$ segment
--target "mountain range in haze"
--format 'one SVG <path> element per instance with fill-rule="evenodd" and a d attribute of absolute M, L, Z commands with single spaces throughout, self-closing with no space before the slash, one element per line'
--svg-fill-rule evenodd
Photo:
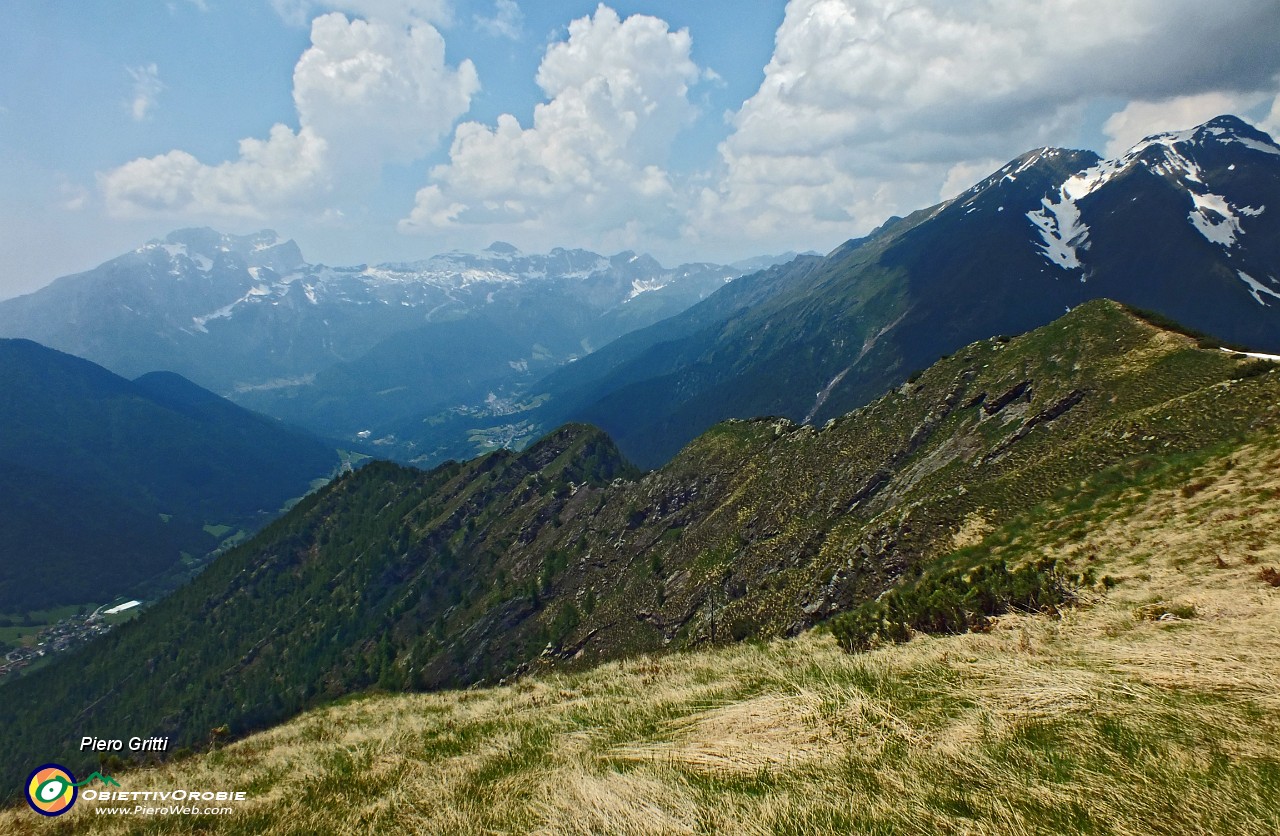
<path fill-rule="evenodd" d="M 245 405 L 383 456 L 426 466 L 500 447 L 520 448 L 567 420 L 604 427 L 633 461 L 655 467 L 718 419 L 772 414 L 819 423 L 867 402 L 892 385 L 974 339 L 1033 328 L 1092 298 L 1111 298 L 1167 316 L 1224 341 L 1263 350 L 1280 348 L 1280 145 L 1242 121 L 1226 115 L 1191 130 L 1150 137 L 1112 161 L 1090 152 L 1045 148 L 1026 153 L 951 200 L 887 222 L 869 236 L 847 242 L 825 257 L 789 254 L 732 267 L 696 263 L 668 270 L 644 255 L 562 250 L 531 257 L 499 242 L 477 255 L 453 253 L 410 264 L 334 268 L 306 264 L 295 245 L 268 232 L 245 238 L 187 229 L 31 295 L 0 303 L 0 334 L 27 337 L 88 358 L 128 375 L 170 368 Z M 766 268 L 731 282 L 742 268 Z"/>
<path fill-rule="evenodd" d="M 269 232 L 234 237 L 206 229 L 183 230 L 32 295 L 0 303 L 0 332 L 26 334 L 144 377 L 132 383 L 30 343 L 6 342 L 8 397 L 5 461 L 22 504 L 12 520 L 10 590 L 39 565 L 51 579 L 70 556 L 109 551 L 113 530 L 130 531 L 96 574 L 124 580 L 75 591 L 121 591 L 172 567 L 176 555 L 207 552 L 205 526 L 253 527 L 337 462 L 325 445 L 250 415 L 164 369 L 185 371 L 225 387 L 239 403 L 384 457 L 428 465 L 497 448 L 519 448 L 563 423 L 580 422 L 603 428 L 628 460 L 648 469 L 662 465 L 705 429 L 726 418 L 778 415 L 800 424 L 820 424 L 863 405 L 933 361 L 974 340 L 1032 329 L 1100 295 L 1179 321 L 1228 343 L 1276 351 L 1280 341 L 1280 213 L 1280 146 L 1234 117 L 1220 117 L 1192 130 L 1150 137 L 1114 161 L 1087 152 L 1041 149 L 1023 155 L 955 198 L 886 225 L 823 256 L 790 254 L 734 266 L 698 264 L 667 270 L 647 256 L 627 252 L 609 258 L 576 249 L 529 256 L 501 242 L 476 255 L 453 253 L 410 264 L 333 268 L 305 263 L 296 245 Z M 82 521 L 41 540 L 62 510 Z M 57 497 L 70 484 L 82 502 L 61 509 Z M 737 271 L 782 260 L 741 279 Z M 105 424 L 80 418 L 120 414 Z"/>
<path fill-rule="evenodd" d="M 556 249 L 546 255 L 527 255 L 500 241 L 478 254 L 453 252 L 417 262 L 336 268 L 306 263 L 296 244 L 268 231 L 246 236 L 225 235 L 210 229 L 186 229 L 152 242 L 85 273 L 65 277 L 36 293 L 0 303 L 0 335 L 26 338 L 87 358 L 127 377 L 161 369 L 177 372 L 242 404 L 358 445 L 384 441 L 374 450 L 408 460 L 473 454 L 488 448 L 461 441 L 441 450 L 425 449 L 417 438 L 386 438 L 387 428 L 431 414 L 505 415 L 514 389 L 631 331 L 681 311 L 750 268 L 795 256 L 764 257 L 736 266 L 693 264 L 667 269 L 648 256 L 626 252 L 608 258 L 589 251 Z M 531 440 L 527 431 L 507 434 L 502 446 Z"/>

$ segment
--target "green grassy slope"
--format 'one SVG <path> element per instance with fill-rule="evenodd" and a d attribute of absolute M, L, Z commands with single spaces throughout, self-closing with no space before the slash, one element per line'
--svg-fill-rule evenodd
<path fill-rule="evenodd" d="M 372 695 L 323 708 L 217 751 L 159 767 L 114 773 L 123 789 L 164 791 L 180 787 L 227 787 L 247 791 L 228 816 L 105 817 L 85 800 L 59 822 L 65 833 L 204 832 L 235 834 L 349 834 L 369 832 L 731 834 L 884 833 L 923 834 L 1269 834 L 1280 828 L 1273 792 L 1280 775 L 1280 705 L 1273 663 L 1280 651 L 1280 590 L 1273 579 L 1280 561 L 1280 435 L 1273 429 L 1196 454 L 1153 454 L 1068 485 L 1043 503 L 995 528 L 966 530 L 964 555 L 1019 565 L 1047 557 L 1111 580 L 1075 590 L 1076 603 L 1055 614 L 1009 613 L 994 620 L 982 634 L 927 636 L 850 655 L 821 630 L 794 639 L 628 659 L 581 672 L 557 672 L 549 661 L 507 687 L 419 695 Z M 16 833 L 46 831 L 26 807 L 0 812 L 0 830 Z"/>
<path fill-rule="evenodd" d="M 1193 339 L 1152 326 L 1105 300 L 1082 306 L 1058 322 L 1018 338 L 975 343 L 868 407 L 817 430 L 777 420 L 726 423 L 701 436 L 664 469 L 635 479 L 606 437 L 585 428 L 570 427 L 518 456 L 505 452 L 425 474 L 386 466 L 369 467 L 313 497 L 250 543 L 228 554 L 193 584 L 68 666 L 13 685 L 14 718 L 0 726 L 0 744 L 21 757 L 63 756 L 79 735 L 146 726 L 186 744 L 204 743 L 210 728 L 229 725 L 234 735 L 276 722 L 307 706 L 360 689 L 435 688 L 500 679 L 548 662 L 571 669 L 642 652 L 795 634 L 877 597 L 986 531 L 999 528 L 1069 486 L 1110 467 L 1206 450 L 1276 426 L 1280 418 L 1280 375 L 1216 350 L 1198 349 Z"/>

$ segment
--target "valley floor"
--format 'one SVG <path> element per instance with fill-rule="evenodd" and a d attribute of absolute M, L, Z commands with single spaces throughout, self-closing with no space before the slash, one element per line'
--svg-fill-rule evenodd
<path fill-rule="evenodd" d="M 41 820 L 25 807 L 0 813 L 4 833 L 336 833 L 563 834 L 800 833 L 989 834 L 993 833 L 1242 834 L 1280 833 L 1280 587 L 1270 568 L 1280 565 L 1280 444 L 1269 439 L 1202 462 L 1178 485 L 1120 488 L 1107 499 L 1075 511 L 1065 502 L 1056 524 L 1028 530 L 994 550 L 1057 555 L 1117 582 L 1082 593 L 1082 605 L 1061 616 L 1007 614 L 987 633 L 928 638 L 851 656 L 821 631 L 790 640 L 622 661 L 577 674 L 543 672 L 504 687 L 424 695 L 373 695 L 318 710 L 204 756 L 116 775 L 124 791 L 214 787 L 247 791 L 230 816 L 103 816 L 85 799 L 60 820 Z"/>

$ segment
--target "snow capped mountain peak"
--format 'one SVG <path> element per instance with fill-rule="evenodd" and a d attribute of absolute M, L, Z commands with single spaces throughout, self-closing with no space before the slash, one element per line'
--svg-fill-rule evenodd
<path fill-rule="evenodd" d="M 385 306 L 429 322 L 456 316 L 479 299 L 488 304 L 508 293 L 571 292 L 603 310 L 628 301 L 638 286 L 648 293 L 678 282 L 712 274 L 726 281 L 736 276 L 730 268 L 713 265 L 694 265 L 683 272 L 668 270 L 650 256 L 629 251 L 608 257 L 587 250 L 556 248 L 545 254 L 526 254 L 507 242 L 495 242 L 477 254 L 456 250 L 417 261 L 338 267 L 305 263 L 294 241 L 283 241 L 269 229 L 249 236 L 227 235 L 208 228 L 178 230 L 163 239 L 151 241 L 130 257 L 145 256 L 153 277 L 168 275 L 184 283 L 184 329 L 202 334 L 240 315 L 281 309 Z"/>
<path fill-rule="evenodd" d="M 1248 151 L 1280 157 L 1280 148 L 1268 134 L 1249 125 L 1235 116 L 1223 115 L 1192 129 L 1162 133 L 1147 137 L 1127 151 L 1119 160 L 1127 164 L 1141 162 L 1159 173 L 1176 175 L 1179 171 L 1195 182 L 1200 182 L 1200 167 L 1209 162 L 1203 158 L 1222 152 L 1237 153 L 1241 146 Z"/>
<path fill-rule="evenodd" d="M 949 205 L 959 205 L 971 213 L 979 210 L 979 204 L 992 203 L 991 209 L 997 209 L 1001 201 L 1000 194 L 1009 191 L 1020 191 L 1039 183 L 1059 183 L 1064 175 L 1081 170 L 1098 162 L 1101 158 L 1095 152 L 1054 147 L 1043 147 L 1024 153 L 952 200 Z"/>
<path fill-rule="evenodd" d="M 136 250 L 136 254 L 146 254 L 161 251 L 167 254 L 170 264 L 169 272 L 174 275 L 183 275 L 189 270 L 206 273 L 229 258 L 233 259 L 228 265 L 237 266 L 236 257 L 246 265 L 285 273 L 303 266 L 305 262 L 295 242 L 282 239 L 274 230 L 264 230 L 249 235 L 239 236 L 219 232 L 210 228 L 188 228 L 173 231 L 163 239 L 154 239 Z"/>
<path fill-rule="evenodd" d="M 556 278 L 584 278 L 609 270 L 609 259 L 588 251 L 557 248 L 546 254 L 526 255 L 511 245 L 498 241 L 479 253 L 470 253 L 456 250 L 419 261 L 381 264 L 364 272 L 370 275 L 376 275 L 385 281 L 415 282 L 444 287 L 461 287 L 478 283 L 518 283 Z"/>
<path fill-rule="evenodd" d="M 1214 143 L 1236 144 L 1258 152 L 1280 156 L 1280 148 L 1268 134 L 1231 115 L 1224 115 L 1215 118 L 1195 128 L 1182 131 L 1169 132 L 1148 137 L 1135 148 L 1139 149 L 1152 144 L 1198 146 L 1203 146 Z"/>
<path fill-rule="evenodd" d="M 1198 127 L 1148 136 L 1116 159 L 1102 160 L 1070 176 L 1041 199 L 1041 206 L 1025 214 L 1039 235 L 1039 246 L 1046 261 L 1066 271 L 1080 271 L 1082 282 L 1087 276 L 1084 253 L 1091 247 L 1090 231 L 1083 202 L 1118 182 L 1142 175 L 1161 179 L 1167 187 L 1183 193 L 1186 222 L 1212 244 L 1229 251 L 1238 249 L 1252 219 L 1264 214 L 1266 205 L 1253 201 L 1254 192 L 1235 175 L 1238 166 L 1259 155 L 1280 157 L 1280 147 L 1267 135 L 1233 116 L 1221 116 Z M 1155 192 L 1135 187 L 1129 201 L 1155 200 Z"/>

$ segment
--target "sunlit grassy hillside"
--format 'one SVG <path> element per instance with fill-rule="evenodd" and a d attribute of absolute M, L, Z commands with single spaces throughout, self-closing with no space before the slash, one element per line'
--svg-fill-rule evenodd
<path fill-rule="evenodd" d="M 1239 834 L 1280 832 L 1280 592 L 1272 569 L 1280 564 L 1280 439 L 1269 435 L 1239 448 L 1104 472 L 1026 516 L 991 532 L 976 523 L 965 532 L 966 554 L 1017 561 L 1052 555 L 1108 581 L 1080 591 L 1080 605 L 1059 615 L 1009 614 L 987 633 L 930 637 L 850 655 L 821 630 L 791 640 L 614 662 L 584 673 L 536 673 L 506 687 L 426 695 L 370 696 L 316 711 L 210 754 L 116 776 L 127 790 L 215 786 L 244 789 L 250 796 L 228 817 L 105 818 L 85 799 L 60 820 L 40 820 L 25 807 L 0 814 L 0 832 L 455 833 L 1210 833 Z"/>

